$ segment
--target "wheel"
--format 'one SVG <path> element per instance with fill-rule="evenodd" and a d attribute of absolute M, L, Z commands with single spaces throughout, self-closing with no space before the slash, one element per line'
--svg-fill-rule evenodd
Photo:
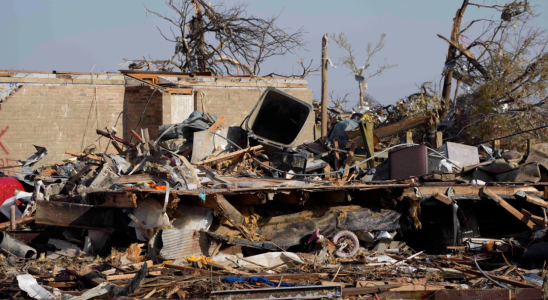
<path fill-rule="evenodd" d="M 337 233 L 333 238 L 333 242 L 336 246 L 337 250 L 333 253 L 338 257 L 345 258 L 350 258 L 354 256 L 358 252 L 359 248 L 359 242 L 358 238 L 354 233 L 350 231 L 345 230 Z"/>

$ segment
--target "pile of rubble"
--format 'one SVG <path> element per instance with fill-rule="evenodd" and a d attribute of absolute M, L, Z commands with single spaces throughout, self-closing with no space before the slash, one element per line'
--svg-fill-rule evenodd
<path fill-rule="evenodd" d="M 0 210 L 6 222 L 0 224 L 1 299 L 25 299 L 160 298 L 263 299 L 356 298 L 391 299 L 541 299 L 543 282 L 547 274 L 547 220 L 548 144 L 532 145 L 525 155 L 516 151 L 505 151 L 484 145 L 475 147 L 435 140 L 428 144 L 416 144 L 408 130 L 435 127 L 437 121 L 430 117 L 420 117 L 377 128 L 354 119 L 342 120 L 333 126 L 330 135 L 295 145 L 314 107 L 275 89 L 267 89 L 244 124 L 238 127 L 225 127 L 224 118 L 196 111 L 184 123 L 161 126 L 157 139 L 151 139 L 147 131 L 131 132 L 131 140 L 121 139 L 114 130 L 97 130 L 97 134 L 107 139 L 118 154 L 94 153 L 93 149 L 65 152 L 74 158 L 55 165 L 35 166 L 49 151 L 36 145 L 36 153 L 21 164 L 17 178 L 0 177 L 3 187 Z M 402 136 L 398 145 L 385 142 L 396 136 Z"/>

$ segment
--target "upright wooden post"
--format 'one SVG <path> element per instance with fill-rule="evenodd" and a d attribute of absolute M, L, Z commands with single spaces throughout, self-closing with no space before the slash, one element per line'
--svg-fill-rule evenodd
<path fill-rule="evenodd" d="M 530 152 L 532 148 L 534 145 L 534 140 L 532 139 L 527 139 L 527 155 L 530 155 Z"/>
<path fill-rule="evenodd" d="M 500 150 L 500 140 L 493 140 L 492 145 L 492 149 L 493 151 Z"/>
<path fill-rule="evenodd" d="M 17 206 L 13 205 L 10 208 L 10 224 L 11 230 L 16 230 L 16 217 L 15 213 L 16 207 Z"/>
<path fill-rule="evenodd" d="M 373 131 L 374 131 L 372 123 L 366 123 L 365 126 L 365 131 L 367 138 L 367 147 L 370 157 L 372 157 L 375 155 L 374 152 L 374 135 Z M 369 167 L 371 168 L 375 166 L 374 164 L 374 160 L 373 159 L 368 162 Z"/>
<path fill-rule="evenodd" d="M 322 136 L 327 136 L 328 131 L 327 133 L 328 116 L 327 112 L 328 92 L 327 78 L 328 78 L 327 70 L 328 62 L 328 51 L 327 47 L 328 41 L 328 34 L 326 33 L 322 39 L 322 68 L 321 91 L 321 132 Z"/>
<path fill-rule="evenodd" d="M 412 144 L 413 142 L 413 132 L 411 131 L 407 131 L 406 134 L 406 143 L 408 144 Z"/>
<path fill-rule="evenodd" d="M 443 132 L 439 131 L 438 132 L 437 130 L 435 139 L 436 143 L 435 142 L 436 149 L 439 149 L 443 144 Z"/>

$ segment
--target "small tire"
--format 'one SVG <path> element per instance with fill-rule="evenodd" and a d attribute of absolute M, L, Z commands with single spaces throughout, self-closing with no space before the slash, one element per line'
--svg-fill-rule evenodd
<path fill-rule="evenodd" d="M 337 243 L 341 238 L 345 238 L 350 239 L 353 244 L 352 249 L 348 252 L 347 248 L 342 250 L 343 251 L 335 251 L 334 253 L 337 257 L 346 258 L 350 258 L 356 255 L 360 247 L 359 244 L 359 239 L 353 232 L 346 230 L 338 232 L 335 236 L 334 236 L 332 240 L 335 245 L 337 245 Z"/>

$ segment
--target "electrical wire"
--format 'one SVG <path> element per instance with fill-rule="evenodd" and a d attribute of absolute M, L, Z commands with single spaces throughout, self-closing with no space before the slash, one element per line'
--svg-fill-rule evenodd
<path fill-rule="evenodd" d="M 478 146 L 484 143 L 490 142 L 490 141 L 503 139 L 529 132 L 535 131 L 541 129 L 548 128 L 548 124 L 546 124 L 546 125 L 528 130 L 523 131 L 511 134 L 506 136 L 495 138 L 489 140 L 483 141 L 475 145 L 476 146 Z"/>
<path fill-rule="evenodd" d="M 496 281 L 491 278 L 485 273 L 483 271 L 479 266 L 475 257 L 474 258 L 474 262 L 477 268 L 488 280 L 492 282 L 496 285 L 503 288 L 507 289 L 511 289 L 507 285 L 500 283 Z"/>

